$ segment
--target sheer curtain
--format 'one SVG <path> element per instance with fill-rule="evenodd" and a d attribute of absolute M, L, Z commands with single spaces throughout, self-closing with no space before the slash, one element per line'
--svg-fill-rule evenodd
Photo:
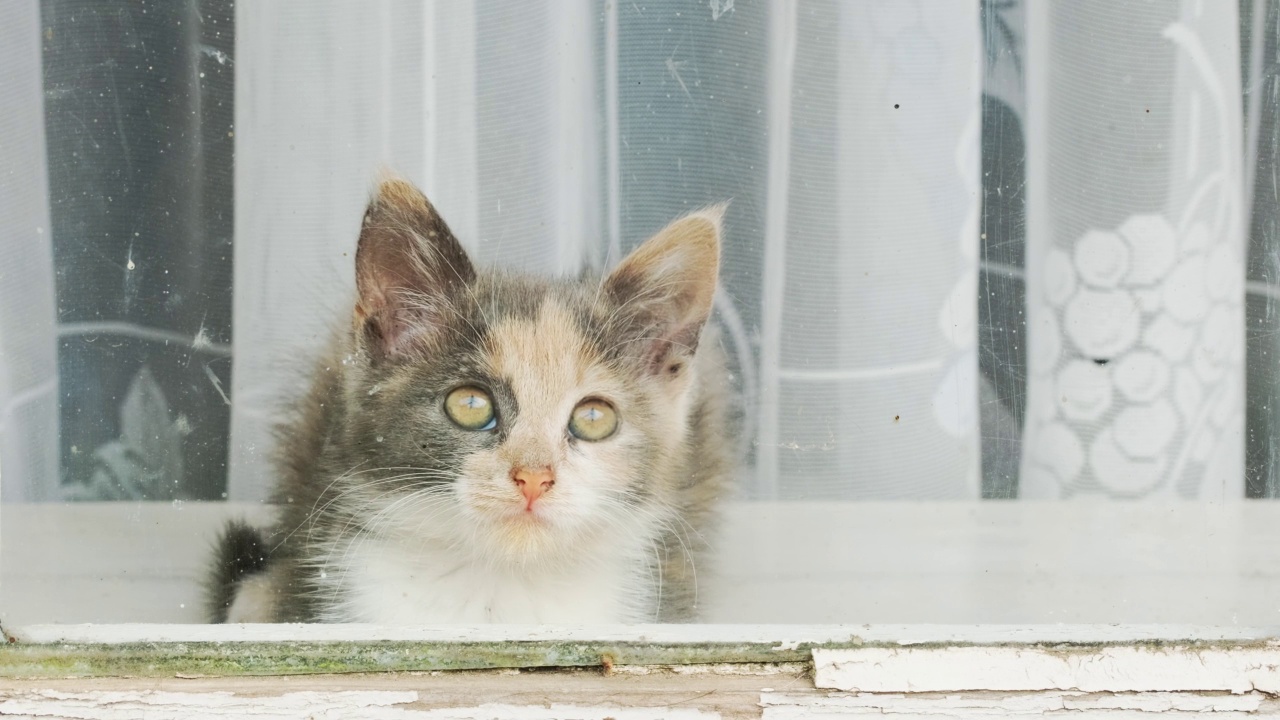
<path fill-rule="evenodd" d="M 296 388 L 311 366 L 291 359 L 315 354 L 353 300 L 353 257 L 359 219 L 378 173 L 389 169 L 416 182 L 431 198 L 475 259 L 545 273 L 574 272 L 587 260 L 599 265 L 610 248 L 606 230 L 601 69 L 596 67 L 602 22 L 589 1 L 470 5 L 450 2 L 317 3 L 308 1 L 238 5 L 237 184 L 234 398 L 229 496 L 236 499 L 261 498 L 267 490 L 270 426 L 281 398 Z"/>
<path fill-rule="evenodd" d="M 0 476 L 3 480 L 2 494 L 5 501 L 49 500 L 56 495 L 58 468 L 58 389 L 54 302 L 54 279 L 48 197 L 48 174 L 44 150 L 43 90 L 41 86 L 40 15 L 32 3 L 4 3 L 0 5 L 0 113 Z"/>
<path fill-rule="evenodd" d="M 1029 346 L 1028 408 L 1021 481 L 1022 496 L 1054 498 L 1092 492 L 1121 497 L 1187 497 L 1219 500 L 1244 497 L 1244 237 L 1242 116 L 1238 19 L 1233 5 L 1196 2 L 1142 4 L 1088 1 L 1028 5 L 1028 176 L 1027 311 Z"/>
<path fill-rule="evenodd" d="M 343 3 L 264 3 L 239 5 L 236 348 L 231 497 L 260 497 L 265 472 L 262 441 L 271 398 L 305 369 L 276 367 L 280 346 L 314 346 L 351 293 L 351 257 L 360 209 L 378 166 L 388 165 L 420 183 L 479 259 L 538 272 L 566 272 L 615 260 L 670 218 L 706 203 L 731 198 L 720 319 L 746 393 L 741 420 L 758 435 L 746 452 L 757 471 L 742 484 L 755 497 L 977 497 L 980 492 L 976 338 L 981 42 L 976 3 L 928 9 L 907 3 L 647 3 L 644 7 L 578 2 L 380 3 L 358 9 Z"/>
<path fill-rule="evenodd" d="M 237 3 L 209 0 L 139 17 L 53 0 L 0 0 L 0 275 L 0 467 L 6 499 L 57 499 L 114 456 L 145 468 L 184 468 L 174 497 L 264 498 L 269 486 L 270 422 L 353 299 L 352 258 L 361 209 L 378 172 L 389 168 L 421 185 L 479 261 L 551 274 L 611 264 L 676 214 L 731 199 L 717 321 L 741 392 L 742 497 L 766 499 L 1169 497 L 1223 499 L 1278 495 L 1280 288 L 1280 228 L 1274 171 L 1280 123 L 1275 2 L 1060 0 L 690 2 L 321 0 Z M 194 183 L 234 146 L 234 241 L 227 240 L 217 187 Z M 131 32 L 178 38 L 164 83 L 129 54 L 169 44 L 128 42 Z M 102 24 L 78 73 L 59 43 L 87 16 Z M 137 171 L 119 183 L 106 171 L 145 158 L 164 172 Z M 180 458 L 134 458 L 137 443 Z M 160 106 L 186 119 L 152 123 Z M 233 70 L 234 129 L 216 112 L 228 112 Z M 135 247 L 130 221 L 152 231 Z M 87 262 L 55 261 L 63 247 Z M 85 391 L 82 371 L 106 380 Z M 112 497 L 142 497 L 121 484 Z"/>
<path fill-rule="evenodd" d="M 581 262 L 612 262 L 666 219 L 704 203 L 731 198 L 720 314 L 745 400 L 740 417 L 750 438 L 742 491 L 757 498 L 975 498 L 983 495 L 1244 497 L 1244 238 L 1241 46 L 1235 5 L 1198 3 L 955 3 L 795 1 L 764 4 L 658 2 L 625 6 L 581 0 L 562 3 L 263 3 L 238 6 L 239 47 L 235 395 L 231 496 L 261 497 L 269 401 L 306 370 L 278 365 L 281 347 L 313 348 L 350 297 L 351 257 L 360 206 L 378 167 L 390 166 L 421 184 L 479 259 L 540 272 L 573 272 Z"/>

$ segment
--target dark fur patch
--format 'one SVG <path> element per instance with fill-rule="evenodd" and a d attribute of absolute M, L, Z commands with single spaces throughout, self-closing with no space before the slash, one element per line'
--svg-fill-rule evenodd
<path fill-rule="evenodd" d="M 270 553 L 261 532 L 244 521 L 235 520 L 229 522 L 216 542 L 214 562 L 206 581 L 207 613 L 211 622 L 221 623 L 226 621 L 228 611 L 235 598 L 239 584 L 244 578 L 262 571 L 268 563 Z"/>

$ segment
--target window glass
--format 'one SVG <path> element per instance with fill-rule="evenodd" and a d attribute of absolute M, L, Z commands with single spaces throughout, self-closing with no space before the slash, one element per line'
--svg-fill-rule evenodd
<path fill-rule="evenodd" d="M 422 188 L 475 264 L 556 277 L 612 268 L 675 217 L 728 200 L 714 309 L 705 336 L 725 353 L 732 484 L 716 501 L 722 524 L 705 535 L 703 620 L 749 622 L 1266 622 L 1279 567 L 1267 557 L 1278 485 L 1277 258 L 1277 3 L 975 0 L 951 3 L 709 0 L 477 2 L 0 2 L 0 486 L 4 516 L 0 621 L 202 621 L 201 587 L 219 526 L 232 517 L 268 522 L 284 404 L 305 393 L 326 342 L 352 326 L 357 238 L 371 189 L 388 170 Z M 1210 586 L 1212 598 L 1170 609 L 1159 598 Z"/>

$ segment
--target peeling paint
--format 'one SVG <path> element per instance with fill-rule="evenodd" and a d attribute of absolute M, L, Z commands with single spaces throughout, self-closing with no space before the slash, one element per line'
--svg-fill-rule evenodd
<path fill-rule="evenodd" d="M 1087 694 L 1082 692 L 1012 693 L 971 691 L 963 694 L 920 693 L 916 694 L 855 694 L 838 692 L 821 695 L 803 692 L 761 694 L 762 718 L 774 720 L 820 716 L 846 717 L 895 715 L 901 717 L 973 718 L 977 720 L 987 720 L 998 715 L 1037 717 L 1069 711 L 1084 712 L 1090 717 L 1136 718 L 1156 713 L 1171 715 L 1193 715 L 1204 720 L 1209 713 L 1220 720 L 1275 716 L 1278 702 L 1263 693 L 1240 695 L 1168 693 Z"/>
<path fill-rule="evenodd" d="M 1086 692 L 1190 691 L 1244 693 L 1257 690 L 1269 693 L 1280 693 L 1280 648 L 1267 644 L 1250 647 L 1236 645 L 1216 646 L 1164 643 L 1147 643 L 1122 646 L 1080 647 L 1005 646 L 818 649 L 814 651 L 815 685 L 820 688 L 857 692 L 943 692 L 973 690 L 1036 691 L 1075 690 Z"/>
<path fill-rule="evenodd" d="M 401 706 L 418 701 L 417 692 L 358 691 L 285 693 L 274 697 L 244 696 L 231 692 L 199 693 L 143 691 L 108 692 L 96 691 L 78 693 L 33 691 L 0 695 L 0 716 L 64 716 L 90 720 L 143 720 L 195 716 L 201 718 L 252 718 L 256 717 L 321 719 L 359 717 L 371 720 L 474 720 L 497 718 L 516 720 L 555 719 L 570 720 L 637 720 L 655 718 L 671 718 L 675 720 L 698 720 L 720 716 L 694 709 L 674 708 L 630 708 L 611 706 L 586 707 L 566 704 L 532 705 L 486 703 L 468 707 L 416 709 Z"/>
<path fill-rule="evenodd" d="M 1084 647 L 995 646 L 816 648 L 813 652 L 817 672 L 859 672 L 852 690 L 830 690 L 828 676 L 814 678 L 807 663 L 710 663 L 659 665 L 616 665 L 612 673 L 572 667 L 451 672 L 304 674 L 193 677 L 186 674 L 138 677 L 8 679 L 0 685 L 0 716 L 76 717 L 89 719 L 238 717 L 415 719 L 420 718 L 574 718 L 582 720 L 637 718 L 765 718 L 783 720 L 820 716 L 874 719 L 880 717 L 990 720 L 994 716 L 1048 717 L 1065 713 L 1085 713 L 1090 717 L 1138 720 L 1156 713 L 1219 720 L 1280 717 L 1280 698 L 1271 691 L 1241 690 L 1241 673 L 1255 687 L 1268 688 L 1279 664 L 1261 654 L 1280 652 L 1277 648 L 1225 645 L 1198 647 L 1134 643 L 1127 646 Z M 129 644 L 130 652 L 144 646 L 199 657 L 209 652 L 200 642 Z M 270 643 L 220 643 L 243 651 L 264 650 L 281 663 L 281 647 L 300 653 L 298 641 Z M 334 663 L 345 662 L 330 642 L 312 644 L 335 655 Z M 1080 686 L 1073 689 L 1038 689 L 1047 676 L 1053 684 Z M 389 651 L 388 641 L 347 648 Z M 949 683 L 965 686 L 963 690 L 932 691 Z M 1140 690 L 1154 683 L 1174 690 Z M 865 691 L 878 678 L 880 691 Z M 486 643 L 472 643 L 472 650 L 483 651 Z M 68 645 L 69 652 L 81 652 L 82 646 Z M 422 650 L 425 644 L 399 643 Z"/>

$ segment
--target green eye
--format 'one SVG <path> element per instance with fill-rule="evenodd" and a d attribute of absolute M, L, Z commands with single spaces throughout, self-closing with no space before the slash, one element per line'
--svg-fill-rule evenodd
<path fill-rule="evenodd" d="M 578 404 L 573 410 L 568 427 L 572 435 L 580 439 L 593 442 L 606 439 L 616 432 L 618 425 L 617 413 L 609 403 L 598 399 L 588 399 Z"/>
<path fill-rule="evenodd" d="M 461 428 L 474 431 L 491 430 L 496 427 L 496 419 L 492 398 L 485 392 L 476 387 L 465 386 L 452 390 L 445 399 L 444 410 L 451 420 Z"/>

